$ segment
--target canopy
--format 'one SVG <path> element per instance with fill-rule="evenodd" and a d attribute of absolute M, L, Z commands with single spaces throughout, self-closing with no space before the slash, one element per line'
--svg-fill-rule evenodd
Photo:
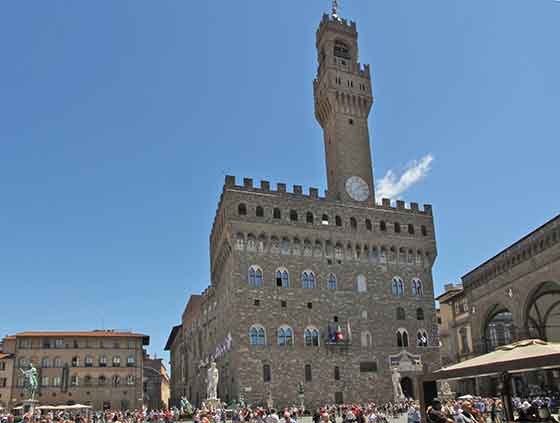
<path fill-rule="evenodd" d="M 448 379 L 455 379 L 478 376 L 485 376 L 499 374 L 506 372 L 510 373 L 527 372 L 527 371 L 548 369 L 560 367 L 560 343 L 549 343 L 536 339 L 520 341 L 506 346 L 499 347 L 494 351 L 441 369 L 433 373 L 435 380 Z"/>
<path fill-rule="evenodd" d="M 87 405 L 79 404 L 75 404 L 73 405 L 58 407 L 56 408 L 63 409 L 71 410 L 76 409 L 91 409 L 92 407 Z"/>

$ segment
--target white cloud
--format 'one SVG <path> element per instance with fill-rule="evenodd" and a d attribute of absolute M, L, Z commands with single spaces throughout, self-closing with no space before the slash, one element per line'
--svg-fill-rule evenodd
<path fill-rule="evenodd" d="M 399 178 L 392 169 L 387 172 L 384 177 L 377 181 L 376 188 L 376 198 L 380 200 L 383 198 L 388 198 L 392 200 L 399 199 L 402 194 L 414 185 L 424 179 L 430 171 L 434 158 L 430 153 L 418 160 L 415 160 L 407 164 L 401 176 Z"/>

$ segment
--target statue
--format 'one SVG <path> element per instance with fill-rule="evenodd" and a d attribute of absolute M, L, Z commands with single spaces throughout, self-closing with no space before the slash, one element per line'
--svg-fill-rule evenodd
<path fill-rule="evenodd" d="M 212 400 L 217 400 L 217 389 L 219 378 L 219 372 L 216 367 L 216 363 L 212 362 L 207 372 L 207 399 Z"/>
<path fill-rule="evenodd" d="M 186 397 L 182 397 L 180 401 L 181 408 L 180 411 L 181 414 L 185 414 L 185 413 L 190 415 L 193 414 L 193 408 L 189 401 L 188 401 Z"/>
<path fill-rule="evenodd" d="M 449 383 L 446 381 L 445 380 L 442 384 L 442 394 L 445 395 L 452 395 L 452 392 Z"/>
<path fill-rule="evenodd" d="M 405 399 L 401 384 L 401 377 L 399 372 L 397 368 L 393 368 L 392 371 L 392 380 L 393 384 L 394 396 L 395 401 L 401 401 Z"/>
<path fill-rule="evenodd" d="M 29 369 L 24 371 L 23 369 L 19 369 L 24 376 L 25 380 L 25 386 L 27 387 L 30 394 L 31 400 L 34 400 L 35 394 L 37 392 L 38 384 L 38 373 L 36 369 L 31 362 Z"/>

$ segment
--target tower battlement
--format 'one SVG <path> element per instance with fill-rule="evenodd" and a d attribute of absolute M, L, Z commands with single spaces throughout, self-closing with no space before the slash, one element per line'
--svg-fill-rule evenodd
<path fill-rule="evenodd" d="M 349 21 L 345 19 L 334 17 L 328 14 L 324 14 L 320 23 L 320 25 L 317 31 L 317 38 L 318 40 L 329 25 L 333 25 L 337 30 L 356 37 L 358 36 L 357 27 L 355 21 Z"/>
<path fill-rule="evenodd" d="M 288 188 L 288 184 L 281 182 L 276 183 L 276 189 L 272 188 L 270 182 L 266 180 L 261 180 L 259 186 L 256 186 L 253 179 L 245 177 L 242 184 L 238 185 L 235 176 L 225 175 L 224 191 L 230 189 L 259 194 L 285 195 L 292 198 L 298 198 L 316 200 L 330 201 L 325 191 L 325 196 L 319 196 L 319 189 L 314 187 L 309 187 L 305 193 L 302 185 L 292 185 L 291 191 Z M 384 210 L 389 210 L 401 212 L 407 212 L 415 214 L 432 215 L 432 206 L 429 204 L 424 204 L 422 210 L 417 202 L 406 203 L 405 201 L 399 200 L 393 202 L 389 199 L 383 198 L 380 203 L 375 204 L 375 209 Z"/>

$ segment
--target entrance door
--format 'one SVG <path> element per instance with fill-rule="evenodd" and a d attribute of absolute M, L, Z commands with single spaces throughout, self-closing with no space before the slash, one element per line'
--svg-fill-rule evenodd
<path fill-rule="evenodd" d="M 414 399 L 414 392 L 413 381 L 408 377 L 403 377 L 401 380 L 401 385 L 403 392 L 403 393 L 406 398 L 410 398 Z"/>

